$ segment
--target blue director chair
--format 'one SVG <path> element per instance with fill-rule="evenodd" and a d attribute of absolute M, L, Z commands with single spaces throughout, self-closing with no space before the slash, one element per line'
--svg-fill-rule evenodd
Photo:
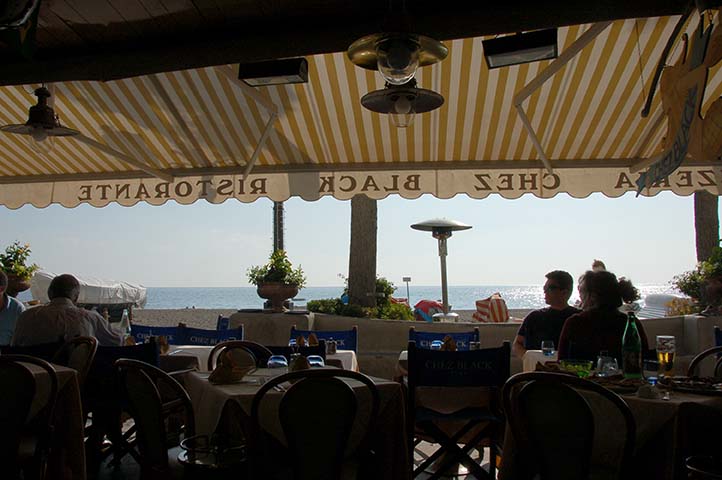
<path fill-rule="evenodd" d="M 133 324 L 131 327 L 131 334 L 137 344 L 146 343 L 150 337 L 157 337 L 162 336 L 166 337 L 169 345 L 181 345 L 185 344 L 185 330 L 182 326 L 168 327 L 163 327 L 149 326 Z"/>
<path fill-rule="evenodd" d="M 199 345 L 212 346 L 225 341 L 234 340 L 243 340 L 244 338 L 243 326 L 242 325 L 237 328 L 221 330 L 209 330 L 186 327 L 184 328 L 185 332 L 184 345 Z"/>
<path fill-rule="evenodd" d="M 327 344 L 332 338 L 336 343 L 338 349 L 347 350 L 352 350 L 357 353 L 358 341 L 358 327 L 355 325 L 349 330 L 326 331 L 312 330 L 298 330 L 294 324 L 291 328 L 290 337 L 291 340 L 295 340 L 298 336 L 302 336 L 307 339 L 312 332 L 320 340 L 326 340 Z"/>
<path fill-rule="evenodd" d="M 479 329 L 477 326 L 473 331 L 467 332 L 450 332 L 446 333 L 442 332 L 424 332 L 416 331 L 414 327 L 410 327 L 408 341 L 414 341 L 418 348 L 430 349 L 432 341 L 442 341 L 447 336 L 452 337 L 456 343 L 458 351 L 466 351 L 470 350 L 470 342 L 479 342 Z"/>

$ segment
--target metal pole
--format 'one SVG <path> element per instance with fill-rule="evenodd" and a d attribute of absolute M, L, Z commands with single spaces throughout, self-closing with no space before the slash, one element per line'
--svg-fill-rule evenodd
<path fill-rule="evenodd" d="M 449 313 L 448 301 L 447 282 L 446 255 L 447 257 L 446 237 L 441 235 L 438 239 L 439 249 L 439 253 L 441 268 L 442 299 L 443 311 L 445 315 Z"/>
<path fill-rule="evenodd" d="M 406 284 L 407 290 L 407 301 L 409 304 L 409 306 L 411 302 L 410 298 L 409 287 L 409 283 L 407 280 Z"/>

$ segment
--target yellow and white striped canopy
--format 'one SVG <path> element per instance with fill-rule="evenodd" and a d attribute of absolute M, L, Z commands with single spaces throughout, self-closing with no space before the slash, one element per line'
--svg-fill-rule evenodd
<path fill-rule="evenodd" d="M 448 41 L 449 55 L 442 63 L 419 69 L 416 78 L 420 86 L 443 94 L 446 104 L 431 113 L 417 115 L 411 128 L 397 130 L 385 117 L 362 108 L 359 97 L 384 86 L 380 74 L 354 67 L 343 52 L 309 57 L 309 80 L 306 84 L 260 87 L 253 93 L 236 81 L 233 66 L 211 67 L 108 82 L 71 82 L 54 84 L 54 107 L 62 124 L 122 154 L 123 159 L 72 137 L 56 138 L 49 153 L 24 136 L 0 133 L 0 203 L 12 209 L 29 203 L 41 208 L 54 202 L 70 207 L 84 202 L 99 206 L 114 202 L 129 205 L 142 201 L 157 204 L 173 199 L 185 204 L 201 199 L 217 203 L 233 197 L 245 202 L 264 196 L 280 201 L 296 195 L 311 200 L 329 194 L 345 200 L 361 192 L 378 199 L 394 193 L 413 198 L 428 192 L 444 199 L 462 193 L 478 199 L 495 192 L 513 199 L 527 192 L 546 198 L 563 191 L 580 198 L 596 191 L 614 197 L 633 189 L 641 162 L 661 152 L 661 142 L 667 128 L 658 91 L 647 119 L 640 116 L 658 61 L 679 17 L 662 17 L 613 22 L 528 98 L 522 105 L 554 171 L 547 171 L 513 104 L 514 95 L 549 65 L 549 61 L 487 70 L 480 37 Z M 666 181 L 644 193 L 652 195 L 665 188 L 686 195 L 701 188 L 715 192 L 720 165 L 688 161 Z M 36 85 L 0 87 L 0 124 L 25 123 Z M 711 69 L 702 112 L 722 93 L 722 72 L 719 68 Z M 572 45 L 591 25 L 559 28 L 558 40 L 560 52 Z M 668 62 L 676 61 L 682 49 L 678 44 Z"/>

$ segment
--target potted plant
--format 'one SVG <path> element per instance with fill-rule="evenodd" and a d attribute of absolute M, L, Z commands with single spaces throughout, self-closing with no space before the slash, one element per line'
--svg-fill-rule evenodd
<path fill-rule="evenodd" d="M 283 304 L 288 299 L 293 298 L 306 283 L 306 278 L 300 266 L 294 269 L 284 250 L 276 250 L 271 255 L 268 263 L 264 265 L 251 267 L 247 272 L 247 276 L 250 283 L 257 286 L 257 292 L 260 297 L 269 300 L 270 305 L 273 312 L 284 312 Z"/>
<path fill-rule="evenodd" d="M 6 248 L 4 253 L 0 253 L 0 270 L 4 271 L 8 278 L 8 286 L 5 292 L 10 296 L 16 297 L 18 293 L 26 290 L 30 288 L 30 280 L 32 276 L 39 268 L 36 264 L 28 265 L 26 263 L 31 251 L 28 244 L 22 245 L 17 241 Z"/>

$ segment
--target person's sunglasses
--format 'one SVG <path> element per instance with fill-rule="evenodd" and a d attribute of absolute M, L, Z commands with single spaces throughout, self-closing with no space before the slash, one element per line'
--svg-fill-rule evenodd
<path fill-rule="evenodd" d="M 544 291 L 545 292 L 557 290 L 564 290 L 564 288 L 556 285 L 548 285 L 550 286 L 545 286 L 543 287 Z"/>

